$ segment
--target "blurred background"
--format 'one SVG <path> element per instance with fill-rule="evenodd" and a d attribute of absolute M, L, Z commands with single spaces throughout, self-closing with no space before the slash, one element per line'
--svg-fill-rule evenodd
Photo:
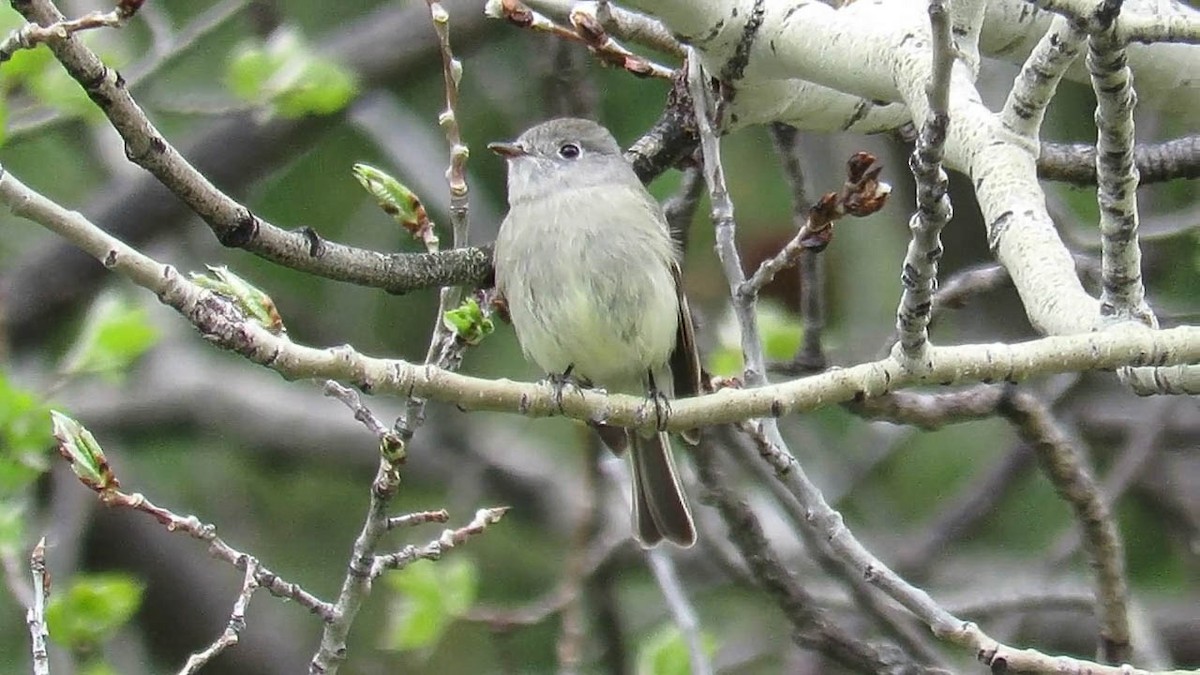
<path fill-rule="evenodd" d="M 375 438 L 313 382 L 292 382 L 212 347 L 172 311 L 40 227 L 0 212 L 0 277 L 4 382 L 36 403 L 67 411 L 96 434 L 126 490 L 216 525 L 225 540 L 324 599 L 336 598 L 378 461 Z M 276 226 L 312 228 L 328 239 L 380 251 L 419 250 L 354 181 L 349 168 L 360 161 L 391 171 L 419 194 L 439 227 L 448 223 L 441 62 L 424 2 L 199 1 L 149 4 L 125 29 L 88 32 L 85 41 L 126 77 L 135 96 L 164 135 L 217 184 Z M 1001 418 L 965 422 L 930 431 L 882 422 L 836 406 L 780 421 L 795 455 L 871 551 L 1001 640 L 1091 658 L 1095 642 L 1088 575 L 1070 510 L 1038 471 L 1033 452 Z M 564 627 L 557 612 L 527 627 L 479 620 L 483 610 L 521 609 L 554 593 L 568 566 L 594 490 L 603 496 L 604 533 L 628 533 L 626 495 L 583 427 L 570 421 L 462 411 L 434 402 L 413 442 L 394 512 L 447 508 L 456 527 L 484 506 L 512 506 L 503 521 L 436 564 L 422 563 L 381 582 L 354 628 L 346 672 L 552 672 Z M 365 354 L 421 361 L 437 317 L 433 290 L 399 296 L 308 276 L 221 246 L 207 227 L 125 158 L 120 139 L 42 47 L 0 67 L 7 122 L 0 165 L 26 183 L 180 271 L 224 264 L 272 295 L 294 342 L 314 346 L 353 345 Z M 223 630 L 243 574 L 207 556 L 202 543 L 168 533 L 144 516 L 101 508 L 43 443 L 31 457 L 8 428 L 5 477 L 2 543 L 11 578 L 21 579 L 32 542 L 45 533 L 56 594 L 82 573 L 115 572 L 135 587 L 130 616 L 69 659 L 56 650 L 56 673 L 99 659 L 121 674 L 171 672 Z M 1020 385 L 1043 400 L 1091 458 L 1119 513 L 1138 629 L 1179 665 L 1200 666 L 1200 411 L 1194 398 L 1137 398 L 1107 373 L 1050 377 Z M 564 109 L 597 118 L 628 146 L 659 118 L 670 84 L 599 65 L 583 47 L 483 18 L 481 2 L 449 1 L 451 42 L 464 67 L 458 117 L 469 146 L 471 244 L 491 242 L 505 209 L 502 162 L 484 148 Z M 905 145 L 898 137 L 800 134 L 796 138 L 808 201 L 841 187 L 847 158 L 859 150 L 875 154 L 895 189 L 888 205 L 874 217 L 841 220 L 821 261 L 826 314 L 822 345 L 830 366 L 875 359 L 890 345 L 912 195 Z M 697 548 L 671 552 L 722 672 L 838 672 L 796 644 L 774 601 L 750 583 L 724 538 L 724 526 L 685 467 L 703 535 Z M 583 672 L 678 672 L 681 662 L 665 604 L 639 550 L 627 540 L 609 550 L 584 588 L 579 661 Z M 1152 304 L 1165 326 L 1196 321 L 1200 302 L 1200 207 L 1194 182 L 1178 180 L 1141 189 L 1144 270 Z M 752 128 L 729 134 L 723 147 L 746 269 L 775 253 L 794 233 L 792 193 L 769 129 Z M 244 638 L 209 669 L 221 673 L 302 673 L 318 642 L 319 620 L 264 593 L 254 597 Z M 247 95 L 237 67 L 285 37 L 288 56 L 339 64 L 330 89 L 354 82 L 326 114 L 292 117 Z M 736 376 L 741 360 L 704 201 L 690 230 L 685 276 L 710 369 Z M 799 581 L 850 625 L 871 631 L 838 587 L 807 556 L 757 466 L 730 450 L 726 468 Z M 937 317 L 931 336 L 942 344 L 1035 338 L 1012 286 L 1001 283 Z M 126 369 L 63 373 L 97 313 L 126 312 L 148 349 Z M 944 233 L 943 280 L 991 261 L 968 179 L 952 175 L 954 219 Z M 789 269 L 770 288 L 761 308 L 772 360 L 788 362 L 801 341 L 799 272 Z M 1097 254 L 1095 191 L 1050 183 L 1047 188 L 1064 240 L 1086 261 Z M 466 353 L 465 374 L 526 380 L 542 377 L 522 358 L 510 327 L 499 323 L 495 334 Z M 1088 87 L 1068 81 L 1051 106 L 1044 135 L 1054 141 L 1091 142 L 1093 101 Z M 22 672 L 29 660 L 23 608 L 12 593 L 0 593 L 0 671 Z M 1139 109 L 1138 137 L 1157 141 L 1197 132 L 1197 114 L 1162 115 Z M 989 106 L 1000 106 L 1018 65 L 987 60 L 979 85 Z M 386 549 L 433 539 L 441 525 L 391 533 Z M 364 400 L 384 421 L 400 415 L 403 401 L 369 397 Z M 664 200 L 678 191 L 682 174 L 672 169 L 649 187 Z M 80 0 L 59 4 L 72 17 L 95 8 Z M 0 30 L 18 27 L 21 17 L 4 6 Z M 461 590 L 464 603 L 433 596 L 438 588 Z M 671 57 L 628 45 L 672 67 Z"/>

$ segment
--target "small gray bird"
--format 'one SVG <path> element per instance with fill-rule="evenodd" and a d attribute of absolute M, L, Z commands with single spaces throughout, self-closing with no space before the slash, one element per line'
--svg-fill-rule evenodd
<path fill-rule="evenodd" d="M 524 355 L 552 376 L 573 375 L 583 382 L 615 391 L 649 393 L 653 398 L 695 395 L 700 389 L 700 369 L 689 310 L 680 285 L 679 252 L 670 237 L 662 209 L 642 185 L 609 130 L 590 120 L 565 118 L 546 121 L 524 132 L 514 143 L 492 143 L 489 148 L 507 159 L 509 211 L 501 226 L 494 248 L 495 284 L 505 300 Z M 665 539 L 687 548 L 696 540 L 693 520 L 673 463 L 668 435 L 664 433 L 641 434 L 599 424 L 602 440 L 617 454 L 632 446 L 634 533 L 644 546 L 652 546 Z"/>

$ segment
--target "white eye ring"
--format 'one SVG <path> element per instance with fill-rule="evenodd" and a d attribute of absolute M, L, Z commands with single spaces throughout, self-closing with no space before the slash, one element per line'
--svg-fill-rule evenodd
<path fill-rule="evenodd" d="M 561 145 L 558 150 L 559 156 L 565 159 L 574 159 L 578 157 L 582 154 L 581 148 L 575 143 L 568 142 Z"/>

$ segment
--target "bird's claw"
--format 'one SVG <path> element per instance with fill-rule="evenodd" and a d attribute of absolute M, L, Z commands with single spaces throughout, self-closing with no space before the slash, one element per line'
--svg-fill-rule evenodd
<path fill-rule="evenodd" d="M 657 430 L 661 432 L 666 430 L 671 411 L 670 399 L 660 391 L 655 388 L 649 392 L 648 397 L 649 401 L 653 403 Z"/>
<path fill-rule="evenodd" d="M 561 374 L 553 373 L 547 375 L 543 382 L 552 389 L 555 403 L 560 413 L 564 412 L 564 402 L 565 393 L 570 387 L 579 390 L 585 383 L 572 376 L 573 365 Z"/>

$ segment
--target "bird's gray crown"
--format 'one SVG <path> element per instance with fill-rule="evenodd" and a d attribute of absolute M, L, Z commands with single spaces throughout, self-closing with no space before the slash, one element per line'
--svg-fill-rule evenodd
<path fill-rule="evenodd" d="M 580 149 L 580 158 L 592 154 L 621 156 L 621 148 L 610 132 L 606 128 L 591 120 L 576 118 L 557 118 L 537 125 L 524 132 L 515 142 L 530 154 L 546 158 L 569 159 L 562 156 L 561 152 L 566 145 L 573 144 Z"/>
<path fill-rule="evenodd" d="M 508 193 L 510 206 L 569 191 L 607 185 L 641 186 L 630 164 L 624 159 L 620 146 L 609 131 L 599 124 L 590 120 L 574 118 L 558 118 L 536 125 L 522 134 L 513 143 L 499 143 L 489 146 L 508 160 Z"/>

